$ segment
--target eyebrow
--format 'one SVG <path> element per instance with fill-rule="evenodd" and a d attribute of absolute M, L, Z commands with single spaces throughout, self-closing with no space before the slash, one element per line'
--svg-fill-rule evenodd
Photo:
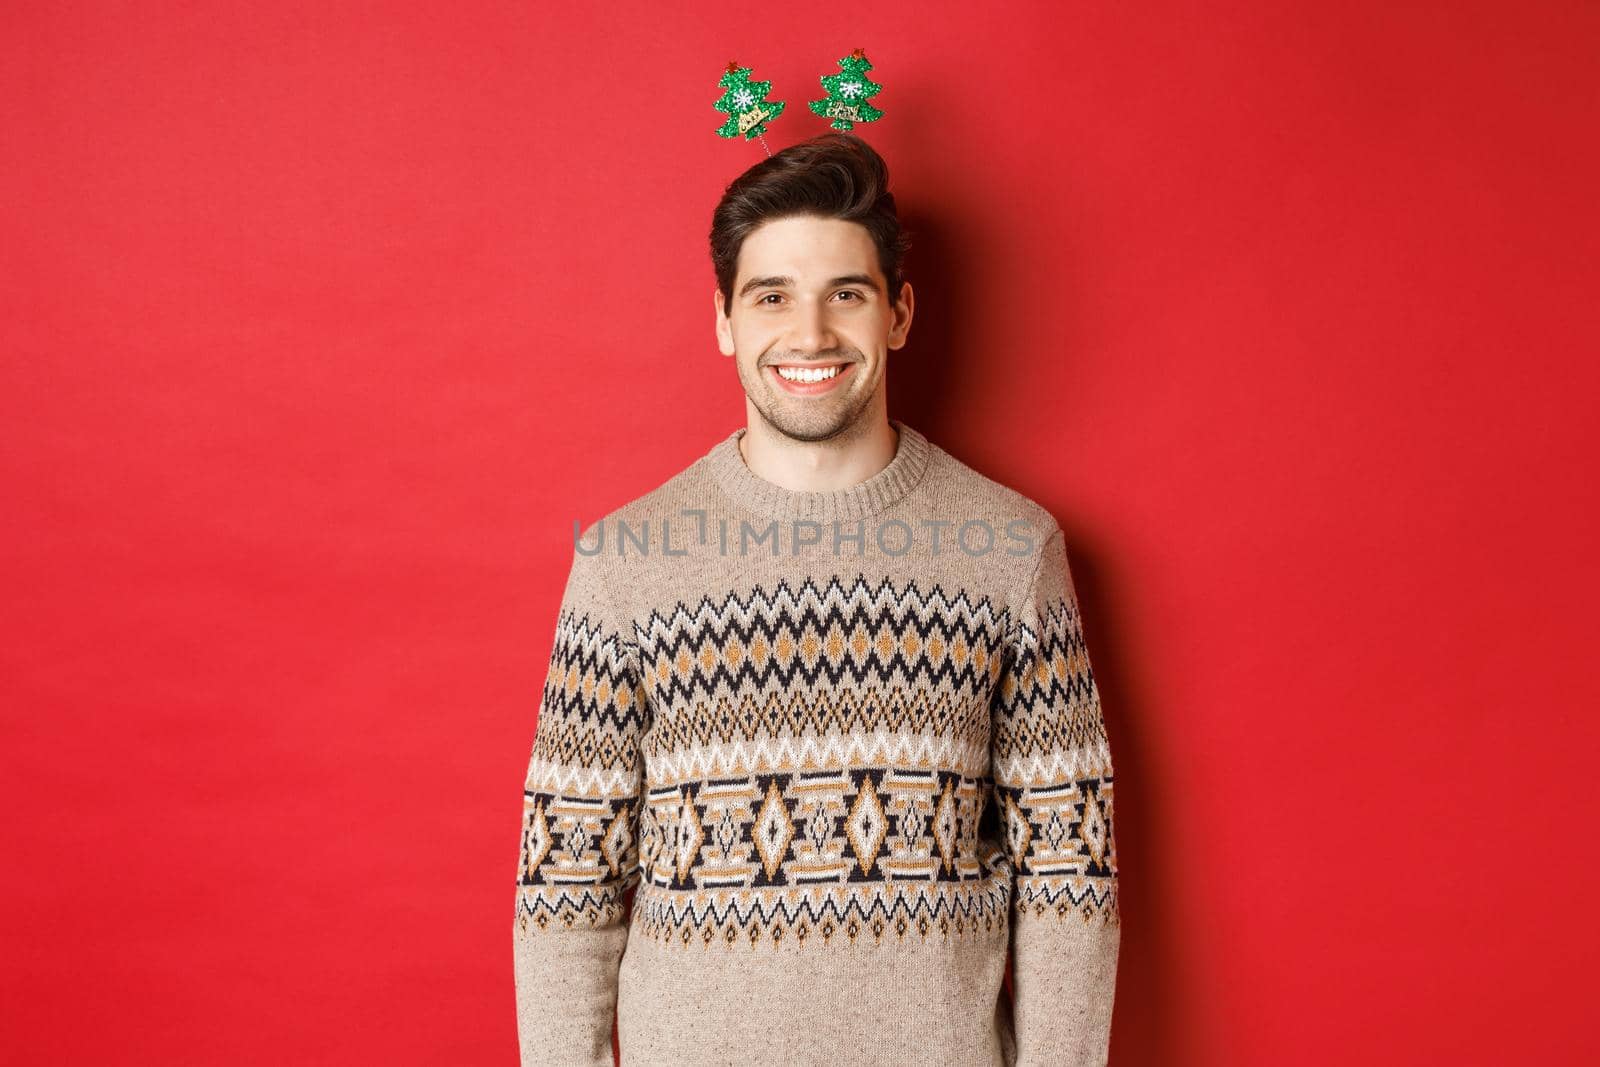
<path fill-rule="evenodd" d="M 757 289 L 791 287 L 795 285 L 795 278 L 788 276 L 768 276 L 753 278 L 746 282 L 737 293 L 741 297 Z M 862 274 L 854 274 L 832 278 L 828 283 L 828 287 L 847 285 L 867 286 L 877 292 L 877 285 L 870 276 Z"/>

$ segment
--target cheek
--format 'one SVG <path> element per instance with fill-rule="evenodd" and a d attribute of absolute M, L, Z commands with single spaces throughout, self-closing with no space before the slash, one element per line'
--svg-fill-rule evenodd
<path fill-rule="evenodd" d="M 741 362 L 748 362 L 752 365 L 774 342 L 776 335 L 769 329 L 764 329 L 747 321 L 733 326 L 731 332 L 735 347 Z"/>
<path fill-rule="evenodd" d="M 735 347 L 734 359 L 742 377 L 751 378 L 759 373 L 758 362 L 763 350 L 757 340 L 746 331 L 734 333 Z"/>

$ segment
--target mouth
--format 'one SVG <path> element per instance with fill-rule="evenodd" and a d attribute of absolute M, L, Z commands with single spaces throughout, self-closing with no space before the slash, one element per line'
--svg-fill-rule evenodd
<path fill-rule="evenodd" d="M 826 393 L 836 388 L 853 373 L 854 363 L 839 362 L 833 363 L 778 364 L 765 366 L 764 370 L 779 389 L 792 395 L 803 396 L 814 396 Z"/>

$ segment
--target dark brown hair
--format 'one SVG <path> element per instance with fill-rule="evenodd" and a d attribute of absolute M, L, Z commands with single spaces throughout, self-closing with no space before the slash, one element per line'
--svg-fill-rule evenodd
<path fill-rule="evenodd" d="M 829 132 L 789 147 L 747 169 L 727 187 L 713 214 L 709 243 L 716 278 L 727 308 L 731 310 L 738 255 L 744 239 L 762 224 L 779 218 L 810 215 L 852 221 L 866 227 L 878 250 L 880 269 L 887 280 L 889 302 L 898 299 L 904 257 L 910 242 L 899 222 L 893 196 L 888 190 L 888 167 L 880 155 L 861 138 L 846 132 Z"/>

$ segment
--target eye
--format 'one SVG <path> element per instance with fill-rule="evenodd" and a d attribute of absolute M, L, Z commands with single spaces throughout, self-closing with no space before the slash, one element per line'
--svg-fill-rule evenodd
<path fill-rule="evenodd" d="M 848 296 L 854 299 L 846 302 L 861 302 L 862 296 L 858 291 L 852 290 L 843 290 L 835 294 L 837 296 Z"/>
<path fill-rule="evenodd" d="M 766 304 L 771 299 L 781 300 L 782 298 L 781 294 L 775 293 L 768 293 L 758 299 L 757 304 L 760 305 Z"/>

